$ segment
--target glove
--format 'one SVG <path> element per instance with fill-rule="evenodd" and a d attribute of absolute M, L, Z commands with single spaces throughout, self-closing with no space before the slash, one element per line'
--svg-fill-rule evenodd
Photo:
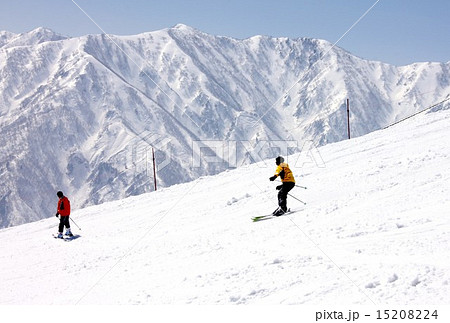
<path fill-rule="evenodd" d="M 278 185 L 276 188 L 276 190 L 280 190 L 281 189 L 283 185 Z"/>
<path fill-rule="evenodd" d="M 270 181 L 274 181 L 275 180 L 277 176 L 275 175 L 269 178 Z"/>
<path fill-rule="evenodd" d="M 55 216 L 58 217 L 59 215 L 58 211 Z"/>

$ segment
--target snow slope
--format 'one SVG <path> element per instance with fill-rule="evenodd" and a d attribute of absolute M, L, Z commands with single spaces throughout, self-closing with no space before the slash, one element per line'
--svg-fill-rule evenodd
<path fill-rule="evenodd" d="M 450 292 L 450 216 L 450 109 L 417 116 L 395 126 L 354 139 L 307 150 L 289 157 L 289 162 L 297 177 L 297 184 L 306 185 L 307 189 L 296 188 L 290 193 L 307 202 L 306 207 L 289 197 L 288 204 L 297 212 L 287 216 L 256 223 L 250 221 L 251 216 L 264 214 L 276 208 L 275 184 L 268 181 L 275 167 L 272 160 L 251 165 L 146 194 L 74 211 L 73 218 L 83 230 L 72 229 L 82 237 L 70 242 L 52 239 L 51 234 L 56 231 L 57 222 L 55 218 L 0 230 L 0 304 L 322 304 L 362 304 L 366 305 L 399 304 L 448 304 Z"/>

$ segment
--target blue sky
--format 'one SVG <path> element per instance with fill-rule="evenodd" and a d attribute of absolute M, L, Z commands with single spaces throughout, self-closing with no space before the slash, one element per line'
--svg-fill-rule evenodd
<path fill-rule="evenodd" d="M 279 37 L 307 37 L 324 39 L 333 43 L 337 41 L 358 18 L 377 1 L 375 0 L 249 0 L 168 0 L 162 1 L 146 0 L 73 0 L 81 7 L 109 34 L 128 35 L 170 27 L 182 23 L 211 34 L 242 38 L 258 35 L 265 35 Z M 368 59 L 381 61 L 397 65 L 405 65 L 413 62 L 430 61 L 450 62 L 450 0 L 380 0 L 370 12 L 337 44 L 355 55 Z M 97 26 L 91 22 L 71 0 L 22 0 L 6 1 L 0 0 L 0 29 L 18 33 L 28 31 L 41 26 L 49 28 L 59 33 L 70 36 L 101 33 Z"/>

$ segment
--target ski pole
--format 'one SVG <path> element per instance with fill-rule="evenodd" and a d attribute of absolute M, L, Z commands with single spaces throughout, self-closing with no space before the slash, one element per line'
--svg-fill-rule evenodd
<path fill-rule="evenodd" d="M 69 217 L 70 220 L 77 226 L 80 231 L 81 231 L 81 228 L 77 225 L 73 219 Z"/>
<path fill-rule="evenodd" d="M 288 193 L 288 195 L 297 200 L 305 205 L 307 204 L 294 196 Z"/>

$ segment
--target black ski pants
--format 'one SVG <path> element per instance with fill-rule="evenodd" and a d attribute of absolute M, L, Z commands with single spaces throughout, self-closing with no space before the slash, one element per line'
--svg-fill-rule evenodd
<path fill-rule="evenodd" d="M 60 216 L 59 231 L 59 232 L 63 232 L 64 226 L 68 229 L 70 228 L 70 223 L 69 216 Z"/>
<path fill-rule="evenodd" d="M 281 209 L 286 212 L 287 210 L 287 197 L 288 193 L 295 185 L 295 183 L 293 182 L 283 182 L 282 185 L 281 189 L 279 190 L 278 197 L 278 204 Z"/>

